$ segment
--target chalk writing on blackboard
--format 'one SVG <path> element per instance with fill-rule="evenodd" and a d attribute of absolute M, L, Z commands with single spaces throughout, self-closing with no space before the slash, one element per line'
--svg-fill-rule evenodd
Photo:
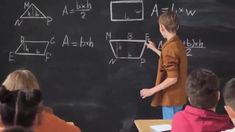
<path fill-rule="evenodd" d="M 66 34 L 63 41 L 62 46 L 63 47 L 80 47 L 81 48 L 86 47 L 93 48 L 94 46 L 94 41 L 93 43 L 92 38 L 90 35 L 88 40 L 85 40 L 83 36 L 80 36 L 80 41 L 79 42 L 75 41 L 71 41 L 69 40 L 69 36 Z"/>
<path fill-rule="evenodd" d="M 111 21 L 143 21 L 144 19 L 144 5 L 142 0 L 126 0 L 124 1 L 111 1 L 110 4 L 110 15 Z"/>
<path fill-rule="evenodd" d="M 149 33 L 145 33 L 145 39 L 135 39 L 134 37 L 134 33 L 130 32 L 127 33 L 127 38 L 125 39 L 112 39 L 112 33 L 110 32 L 106 32 L 106 39 L 109 43 L 111 50 L 113 54 L 114 58 L 110 59 L 109 64 L 116 64 L 114 63 L 118 60 L 140 60 L 140 66 L 142 66 L 142 64 L 146 63 L 146 61 L 144 57 L 143 59 L 143 55 L 145 48 L 146 50 L 146 41 L 149 40 L 150 36 L 150 34 Z"/>
<path fill-rule="evenodd" d="M 41 13 L 43 12 L 38 9 L 40 8 L 37 8 L 32 2 L 31 5 L 28 1 L 27 4 L 25 1 L 24 5 L 24 9 L 26 9 L 22 15 L 21 15 L 19 19 L 17 19 L 14 25 L 16 26 L 20 26 L 24 20 L 37 19 L 39 19 L 46 20 L 46 24 L 49 25 L 50 21 L 51 23 L 53 19 L 50 17 L 43 14 L 45 13 Z"/>
<path fill-rule="evenodd" d="M 145 44 L 146 40 L 138 40 L 120 39 L 110 39 L 109 42 L 111 49 L 115 58 L 110 60 L 109 64 L 114 64 L 117 59 L 122 59 L 137 60 L 141 60 L 141 63 L 145 63 L 144 58 L 142 58 L 146 45 Z"/>
<path fill-rule="evenodd" d="M 14 59 L 14 55 L 29 56 L 41 56 L 45 57 L 46 63 L 49 58 L 50 58 L 51 55 L 52 54 L 47 51 L 49 44 L 55 44 L 55 37 L 53 37 L 48 41 L 26 41 L 24 37 L 25 36 L 21 36 L 20 44 L 16 50 L 14 51 L 16 52 L 9 52 L 9 62 L 14 61 L 15 61 Z"/>
<path fill-rule="evenodd" d="M 183 40 L 182 41 L 186 49 L 186 52 L 187 56 L 193 56 L 192 51 L 192 49 L 204 49 L 206 48 L 204 42 L 200 39 L 191 38 L 187 38 Z M 158 49 L 161 49 L 162 45 L 163 45 L 163 41 L 161 39 L 158 44 Z"/>
<path fill-rule="evenodd" d="M 156 16 L 158 16 L 161 14 L 159 13 L 163 13 L 169 10 L 174 11 L 179 15 L 194 16 L 196 14 L 197 10 L 184 8 L 185 7 L 178 7 L 178 9 L 175 5 L 175 3 L 171 3 L 171 5 L 167 7 L 159 7 L 158 4 L 155 4 L 152 11 L 151 15 L 152 17 L 155 13 Z"/>
<path fill-rule="evenodd" d="M 87 0 L 84 2 L 78 2 L 78 0 L 76 0 L 76 4 L 75 4 L 74 8 L 69 8 L 67 7 L 69 6 L 65 5 L 63 10 L 62 15 L 63 16 L 71 15 L 76 13 L 80 13 L 82 19 L 86 19 L 87 12 L 91 11 L 92 9 L 92 4 Z"/>

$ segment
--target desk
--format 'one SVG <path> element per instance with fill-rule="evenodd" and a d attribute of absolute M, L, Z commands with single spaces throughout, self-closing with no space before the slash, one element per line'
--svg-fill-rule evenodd
<path fill-rule="evenodd" d="M 138 119 L 134 121 L 135 124 L 139 132 L 151 132 L 150 126 L 154 125 L 165 124 L 171 124 L 172 121 L 170 120 L 153 119 Z"/>

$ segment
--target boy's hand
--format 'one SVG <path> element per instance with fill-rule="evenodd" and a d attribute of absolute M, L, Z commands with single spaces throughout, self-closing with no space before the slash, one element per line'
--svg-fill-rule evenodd
<path fill-rule="evenodd" d="M 147 45 L 147 48 L 150 48 L 152 50 L 156 49 L 155 43 L 151 41 L 148 41 L 146 45 Z"/>
<path fill-rule="evenodd" d="M 150 96 L 154 94 L 154 93 L 153 89 L 147 89 L 145 88 L 141 90 L 140 93 L 141 98 L 143 99 Z"/>
<path fill-rule="evenodd" d="M 146 44 L 147 48 L 149 48 L 153 51 L 160 56 L 161 55 L 161 51 L 160 50 L 156 48 L 155 43 L 151 41 L 148 41 Z"/>

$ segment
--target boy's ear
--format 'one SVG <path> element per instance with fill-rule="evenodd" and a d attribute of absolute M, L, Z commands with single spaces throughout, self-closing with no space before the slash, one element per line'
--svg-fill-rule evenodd
<path fill-rule="evenodd" d="M 228 105 L 224 106 L 224 107 L 228 114 L 231 119 L 235 119 L 235 111 L 229 106 Z"/>
<path fill-rule="evenodd" d="M 160 28 L 161 31 L 165 31 L 166 30 L 164 25 L 163 24 L 159 24 Z"/>
<path fill-rule="evenodd" d="M 218 91 L 217 95 L 217 99 L 219 102 L 220 98 L 220 91 Z"/>
<path fill-rule="evenodd" d="M 191 100 L 189 96 L 188 99 L 188 100 L 191 105 Z"/>

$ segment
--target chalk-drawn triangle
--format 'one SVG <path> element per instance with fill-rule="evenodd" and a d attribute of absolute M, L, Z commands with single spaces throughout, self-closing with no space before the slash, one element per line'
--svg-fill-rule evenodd
<path fill-rule="evenodd" d="M 20 17 L 22 19 L 33 18 L 37 18 L 46 19 L 47 17 L 33 4 L 31 4 Z"/>

